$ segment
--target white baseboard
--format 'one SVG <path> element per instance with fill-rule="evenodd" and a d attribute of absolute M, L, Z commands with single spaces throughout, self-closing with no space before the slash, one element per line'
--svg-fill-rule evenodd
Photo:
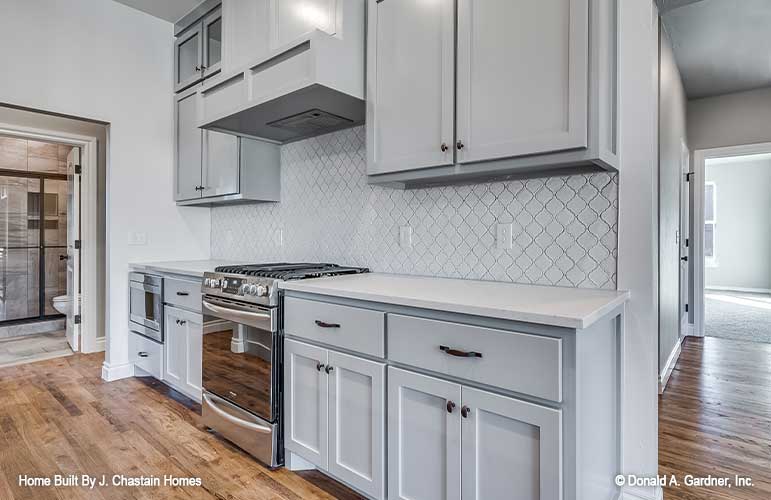
<path fill-rule="evenodd" d="M 620 500 L 663 500 L 663 489 L 660 487 L 651 488 L 629 487 L 623 488 Z"/>
<path fill-rule="evenodd" d="M 750 293 L 758 293 L 771 294 L 771 289 L 765 288 L 750 288 L 746 287 L 724 286 L 709 286 L 705 287 L 705 292 L 707 292 L 710 290 L 723 291 L 743 292 Z"/>
<path fill-rule="evenodd" d="M 95 351 L 93 352 L 101 352 L 105 351 L 106 337 L 100 337 L 102 338 L 97 338 L 95 341 Z"/>
<path fill-rule="evenodd" d="M 678 340 L 673 348 L 663 369 L 659 377 L 659 394 L 663 393 L 681 352 L 681 343 L 682 341 L 679 337 Z"/>
<path fill-rule="evenodd" d="M 291 452 L 286 454 L 285 463 L 285 468 L 291 471 L 295 471 L 312 470 L 317 469 L 315 465 L 296 454 Z"/>
<path fill-rule="evenodd" d="M 102 368 L 102 379 L 108 382 L 131 377 L 134 375 L 134 368 L 133 364 L 129 363 L 114 366 L 110 366 L 105 361 Z"/>

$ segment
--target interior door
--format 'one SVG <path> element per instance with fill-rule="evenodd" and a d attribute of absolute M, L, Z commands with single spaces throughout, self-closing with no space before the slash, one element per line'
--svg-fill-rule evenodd
<path fill-rule="evenodd" d="M 80 334 L 80 300 L 77 300 L 80 293 L 80 191 L 81 175 L 76 171 L 76 167 L 80 168 L 81 162 L 81 149 L 74 146 L 67 157 L 67 168 L 68 188 L 67 207 L 68 211 L 67 224 L 67 294 L 71 302 L 70 312 L 66 319 L 66 338 L 73 351 L 77 352 L 79 348 Z"/>
<path fill-rule="evenodd" d="M 367 134 L 368 174 L 380 174 L 405 170 L 453 164 L 455 77 L 455 0 L 417 1 L 389 1 L 369 0 L 369 25 L 367 95 Z"/>
<path fill-rule="evenodd" d="M 681 146 L 681 171 L 680 216 L 680 275 L 679 283 L 680 299 L 680 338 L 685 336 L 690 322 L 688 309 L 690 285 L 689 253 L 690 235 L 690 181 L 688 183 L 690 167 L 690 155 L 689 150 L 686 144 L 682 141 Z"/>
<path fill-rule="evenodd" d="M 588 97 L 589 0 L 458 0 L 457 71 L 457 159 L 462 163 L 587 147 Z"/>
<path fill-rule="evenodd" d="M 461 436 L 460 407 L 461 387 L 457 384 L 395 368 L 388 367 L 388 492 L 390 500 L 461 500 Z"/>

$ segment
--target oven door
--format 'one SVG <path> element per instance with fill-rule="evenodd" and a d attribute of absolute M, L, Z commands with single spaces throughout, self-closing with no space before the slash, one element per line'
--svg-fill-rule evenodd
<path fill-rule="evenodd" d="M 274 367 L 279 367 L 280 345 L 275 308 L 268 308 L 206 295 L 202 301 L 203 315 L 229 321 L 236 327 L 206 333 L 203 338 L 203 389 L 272 423 L 276 421 L 278 412 L 278 374 Z"/>
<path fill-rule="evenodd" d="M 150 337 L 162 342 L 162 321 L 163 315 L 162 292 L 162 277 L 146 275 L 139 273 L 129 273 L 129 289 L 130 305 L 129 314 L 131 330 Z"/>

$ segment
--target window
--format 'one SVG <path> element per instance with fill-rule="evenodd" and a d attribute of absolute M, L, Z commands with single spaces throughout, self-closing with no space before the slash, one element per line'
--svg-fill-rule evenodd
<path fill-rule="evenodd" d="M 705 182 L 705 201 L 704 205 L 705 211 L 704 246 L 705 265 L 708 267 L 718 267 L 715 244 L 716 242 L 716 186 L 714 182 Z"/>

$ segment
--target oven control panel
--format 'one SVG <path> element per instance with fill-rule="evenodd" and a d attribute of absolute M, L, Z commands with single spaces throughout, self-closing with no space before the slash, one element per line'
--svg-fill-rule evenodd
<path fill-rule="evenodd" d="M 273 298 L 275 285 L 273 280 L 266 279 L 262 278 L 214 273 L 206 273 L 204 277 L 202 289 L 203 293 L 263 304 L 269 304 Z"/>

